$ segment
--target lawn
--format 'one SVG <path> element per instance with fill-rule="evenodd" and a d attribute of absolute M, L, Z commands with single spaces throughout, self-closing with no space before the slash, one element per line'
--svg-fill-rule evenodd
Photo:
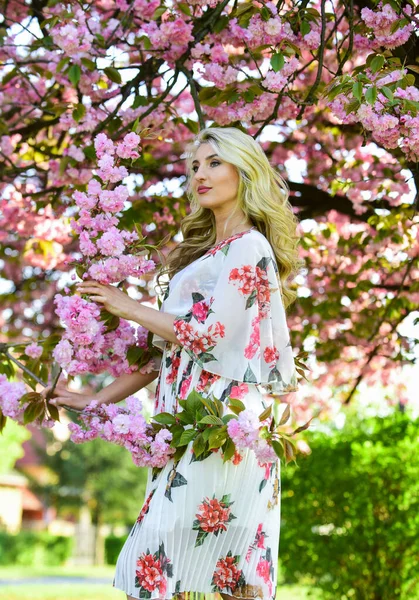
<path fill-rule="evenodd" d="M 125 600 L 126 596 L 122 591 L 113 589 L 112 585 L 114 566 L 70 566 L 66 567 L 0 567 L 0 597 L 4 600 L 75 600 Z M 280 586 L 275 600 L 321 600 L 321 596 L 308 595 L 310 589 L 297 586 Z M 23 578 L 63 577 L 75 577 L 75 582 L 27 584 L 18 583 Z M 109 583 L 91 583 L 89 579 L 109 580 Z M 10 581 L 15 579 L 16 583 L 1 584 L 5 580 Z M 87 582 L 79 582 L 82 577 L 87 577 Z"/>

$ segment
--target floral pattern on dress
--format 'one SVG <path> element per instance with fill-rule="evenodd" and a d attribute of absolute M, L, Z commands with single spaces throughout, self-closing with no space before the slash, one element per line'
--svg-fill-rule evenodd
<path fill-rule="evenodd" d="M 257 575 L 263 579 L 264 583 L 268 586 L 269 594 L 271 597 L 273 592 L 274 570 L 271 548 L 268 547 L 265 554 L 261 556 L 258 562 L 256 569 Z"/>
<path fill-rule="evenodd" d="M 274 475 L 271 470 L 272 493 L 272 497 L 268 502 L 268 507 L 267 505 L 268 511 L 272 509 L 278 504 L 281 490 L 281 485 L 280 481 L 279 470 L 280 466 L 279 461 L 275 461 L 275 466 Z"/>
<path fill-rule="evenodd" d="M 161 543 L 158 550 L 152 555 L 148 548 L 146 552 L 141 554 L 137 560 L 136 564 L 135 581 L 135 587 L 140 589 L 140 598 L 151 598 L 152 592 L 157 590 L 162 597 L 165 597 L 167 586 L 167 577 L 173 577 L 173 567 L 169 558 L 166 556 L 163 543 Z"/>
<path fill-rule="evenodd" d="M 236 518 L 232 513 L 230 507 L 234 502 L 230 502 L 230 495 L 224 495 L 221 500 L 215 499 L 215 493 L 212 499 L 206 497 L 199 506 L 199 510 L 196 514 L 196 519 L 193 524 L 193 530 L 198 531 L 195 547 L 202 545 L 209 534 L 213 534 L 217 537 L 222 532 L 227 530 L 227 524 Z"/>
<path fill-rule="evenodd" d="M 259 485 L 259 493 L 261 493 L 268 481 L 270 481 L 273 472 L 275 467 L 276 462 L 270 463 L 262 463 L 258 462 L 259 465 L 264 472 L 264 476 Z"/>
<path fill-rule="evenodd" d="M 148 512 L 150 507 L 150 503 L 153 496 L 156 490 L 152 489 L 148 495 L 140 512 L 137 518 L 135 525 L 138 526 L 141 524 L 145 516 Z M 135 526 L 131 531 L 130 535 L 132 536 L 134 534 L 135 528 Z"/>
<path fill-rule="evenodd" d="M 169 472 L 167 478 L 167 482 L 165 493 L 165 497 L 173 503 L 172 494 L 172 488 L 176 488 L 182 486 L 187 485 L 187 481 L 183 475 L 177 471 L 175 465 Z"/>
<path fill-rule="evenodd" d="M 265 538 L 269 537 L 265 531 L 263 531 L 263 523 L 260 523 L 257 530 L 254 541 L 249 547 L 246 556 L 246 561 L 249 562 L 253 551 L 257 549 L 266 549 L 265 544 Z"/>
<path fill-rule="evenodd" d="M 237 567 L 240 559 L 239 555 L 233 556 L 231 551 L 229 551 L 226 556 L 218 560 L 216 566 L 213 576 L 212 581 L 213 586 L 212 591 L 215 592 L 223 592 L 233 594 L 240 587 L 244 586 L 246 583 L 242 570 Z"/>

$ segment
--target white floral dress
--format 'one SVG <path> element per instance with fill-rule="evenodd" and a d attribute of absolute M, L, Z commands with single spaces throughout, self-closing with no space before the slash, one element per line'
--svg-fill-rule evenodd
<path fill-rule="evenodd" d="M 232 461 L 223 462 L 220 448 L 204 459 L 194 457 L 191 442 L 182 458 L 176 464 L 172 459 L 162 470 L 149 472 L 145 502 L 118 558 L 113 586 L 135 598 L 172 599 L 180 592 L 187 592 L 189 598 L 213 600 L 217 592 L 240 598 L 275 599 L 280 525 L 280 462 L 260 464 L 251 449 L 237 451 Z M 265 236 L 253 227 L 221 242 L 172 278 L 160 310 L 175 315 L 174 328 L 179 344 L 168 342 L 154 333 L 153 344 L 163 350 L 157 386 L 154 413 L 179 411 L 178 402 L 194 390 L 205 396 L 214 396 L 226 405 L 229 397 L 237 398 L 259 415 L 273 400 L 269 393 L 284 394 L 298 389 L 294 360 L 281 295 L 277 266 L 272 248 Z"/>

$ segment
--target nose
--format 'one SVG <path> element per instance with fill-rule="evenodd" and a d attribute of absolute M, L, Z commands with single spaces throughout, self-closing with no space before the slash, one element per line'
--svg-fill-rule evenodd
<path fill-rule="evenodd" d="M 197 181 L 200 183 L 204 182 L 206 178 L 205 171 L 205 169 L 203 165 L 200 165 L 194 175 L 196 181 Z"/>

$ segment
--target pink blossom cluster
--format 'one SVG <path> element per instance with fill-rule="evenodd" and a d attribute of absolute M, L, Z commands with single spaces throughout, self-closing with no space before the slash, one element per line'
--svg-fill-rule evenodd
<path fill-rule="evenodd" d="M 119 159 L 134 159 L 140 156 L 138 152 L 140 137 L 133 132 L 126 135 L 121 142 L 116 144 L 104 134 L 98 134 L 94 141 L 99 168 L 95 174 L 103 181 L 92 178 L 87 187 L 87 193 L 79 191 L 74 192 L 74 199 L 80 210 L 78 220 L 71 223 L 74 229 L 79 235 L 81 252 L 84 257 L 79 261 L 88 268 L 83 277 L 93 279 L 105 284 L 117 282 L 132 275 L 139 276 L 155 268 L 155 263 L 133 254 L 137 249 L 135 245 L 138 239 L 138 233 L 118 230 L 119 220 L 115 214 L 123 209 L 124 203 L 128 196 L 128 189 L 123 185 L 118 185 L 108 189 L 110 183 L 115 183 L 127 174 L 126 168 L 115 163 Z M 71 375 L 86 373 L 99 373 L 107 370 L 115 377 L 138 370 L 136 366 L 130 366 L 127 357 L 128 348 L 136 344 L 135 331 L 125 320 L 121 319 L 117 328 L 107 333 L 105 323 L 100 320 L 101 308 L 93 302 L 85 300 L 78 296 L 66 297 L 58 293 L 53 300 L 57 306 L 56 313 L 61 319 L 66 329 L 62 338 L 55 348 L 53 355 L 58 364 Z M 136 345 L 147 348 L 146 336 L 142 335 L 143 339 Z M 154 365 L 150 360 L 144 371 L 148 372 Z"/>
<path fill-rule="evenodd" d="M 68 56 L 72 57 L 74 61 L 79 61 L 81 57 L 88 56 L 91 49 L 94 38 L 90 31 L 86 23 L 86 12 L 78 8 L 75 12 L 74 19 L 70 22 L 58 25 L 52 29 L 51 33 L 54 43 Z"/>
<path fill-rule="evenodd" d="M 398 14 L 390 4 L 383 5 L 381 1 L 377 9 L 373 10 L 368 8 L 361 9 L 361 16 L 367 27 L 371 29 L 375 44 L 375 47 L 385 47 L 389 49 L 393 49 L 406 43 L 413 32 L 413 24 L 409 23 L 401 27 L 394 28 L 397 22 L 402 21 L 404 16 Z M 408 3 L 403 9 L 404 13 L 410 17 L 412 14 L 412 8 Z"/>
<path fill-rule="evenodd" d="M 71 296 L 64 296 L 58 293 L 54 299 L 56 306 L 56 312 L 66 328 L 62 338 L 53 350 L 53 356 L 57 363 L 71 375 L 90 373 L 98 374 L 107 370 L 115 377 L 138 370 L 134 364 L 130 366 L 126 356 L 129 347 L 135 345 L 147 349 L 146 333 L 141 326 L 137 333 L 138 341 L 135 337 L 135 329 L 126 321 L 121 318 L 119 328 L 105 333 L 105 324 L 100 319 L 100 309 L 98 305 L 83 299 L 77 295 Z"/>
<path fill-rule="evenodd" d="M 20 400 L 27 392 L 26 385 L 22 382 L 15 382 L 9 381 L 5 375 L 0 374 L 0 409 L 3 415 L 12 419 L 21 425 L 23 425 L 23 419 L 25 410 L 28 406 L 30 402 L 20 402 Z M 56 422 L 52 419 L 44 418 L 41 423 L 34 422 L 33 424 L 39 428 L 44 427 L 51 428 Z"/>
<path fill-rule="evenodd" d="M 16 421 L 21 422 L 23 418 L 23 412 L 27 405 L 19 403 L 20 398 L 26 393 L 26 388 L 24 382 L 9 382 L 6 376 L 0 373 L 0 407 L 4 416 L 9 417 Z"/>
<path fill-rule="evenodd" d="M 183 17 L 178 17 L 174 20 L 165 20 L 159 26 L 154 20 L 143 24 L 142 28 L 142 32 L 148 36 L 155 51 L 158 50 L 161 54 L 168 62 L 168 64 L 172 63 L 181 57 L 183 53 L 187 50 L 188 44 L 194 40 L 192 33 L 193 27 L 193 21 L 186 23 Z"/>
<path fill-rule="evenodd" d="M 70 439 L 76 443 L 81 443 L 95 439 L 100 438 L 124 447 L 131 453 L 134 464 L 141 467 L 164 467 L 176 450 L 169 445 L 173 435 L 165 428 L 156 431 L 147 423 L 142 413 L 142 402 L 134 396 L 130 396 L 126 398 L 126 407 L 119 407 L 112 403 L 107 405 L 94 400 L 89 404 L 79 416 L 82 425 L 75 423 L 69 423 L 68 427 L 71 432 Z"/>
<path fill-rule="evenodd" d="M 263 86 L 271 91 L 275 92 L 279 92 L 289 83 L 289 79 L 297 69 L 299 65 L 299 61 L 296 57 L 292 57 L 288 62 L 287 61 L 281 70 L 277 72 L 270 70 L 266 73 L 265 77 L 262 82 Z"/>
<path fill-rule="evenodd" d="M 387 149 L 400 148 L 409 160 L 415 162 L 419 160 L 419 120 L 416 109 L 412 109 L 408 101 L 419 102 L 419 91 L 415 86 L 397 87 L 393 94 L 394 100 L 390 100 L 380 91 L 385 85 L 398 80 L 404 75 L 405 71 L 396 70 L 392 73 L 374 81 L 378 91 L 376 103 L 372 104 L 362 102 L 358 109 L 351 111 L 347 114 L 345 108 L 353 99 L 352 93 L 348 95 L 340 94 L 328 105 L 332 111 L 342 122 L 347 124 L 359 122 L 366 130 L 371 132 L 372 139 Z M 367 85 L 366 89 L 371 86 Z"/>
<path fill-rule="evenodd" d="M 43 351 L 41 346 L 40 346 L 35 342 L 34 342 L 30 344 L 25 348 L 25 354 L 30 357 L 35 359 L 40 357 L 41 356 Z"/>
<path fill-rule="evenodd" d="M 259 462 L 264 464 L 273 462 L 278 459 L 276 453 L 266 439 L 260 436 L 260 431 L 263 426 L 255 412 L 250 409 L 246 409 L 240 412 L 237 419 L 232 419 L 228 422 L 227 429 L 229 435 L 238 449 L 243 449 L 248 448 L 253 450 Z"/>
<path fill-rule="evenodd" d="M 73 197 L 79 209 L 79 219 L 71 221 L 71 225 L 80 237 L 80 250 L 84 257 L 81 261 L 88 267 L 84 278 L 94 279 L 104 284 L 114 283 L 123 280 L 132 275 L 138 277 L 155 268 L 155 263 L 134 254 L 139 235 L 135 232 L 121 231 L 118 227 L 119 220 L 116 215 L 122 210 L 129 194 L 125 185 L 111 186 L 129 175 L 126 167 L 117 164 L 118 159 L 136 159 L 139 155 L 140 137 L 132 131 L 124 137 L 122 141 L 116 144 L 103 133 L 96 135 L 94 142 L 99 167 L 96 171 L 96 178 L 91 179 L 87 187 L 87 192 L 75 191 Z"/>

